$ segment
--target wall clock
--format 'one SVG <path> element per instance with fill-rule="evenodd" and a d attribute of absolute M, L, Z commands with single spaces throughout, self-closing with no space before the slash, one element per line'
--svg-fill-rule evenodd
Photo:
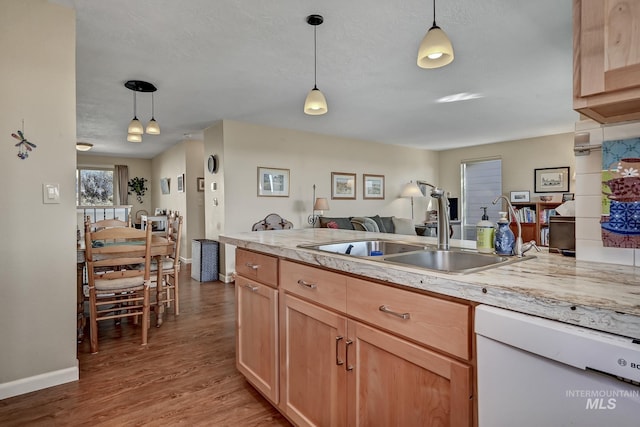
<path fill-rule="evenodd" d="M 209 172 L 213 174 L 217 173 L 219 165 L 218 156 L 216 155 L 210 155 L 208 159 L 208 163 L 207 167 Z"/>

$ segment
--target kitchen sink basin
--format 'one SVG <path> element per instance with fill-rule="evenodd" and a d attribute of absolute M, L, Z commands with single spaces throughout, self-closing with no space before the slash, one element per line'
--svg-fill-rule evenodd
<path fill-rule="evenodd" d="M 306 245 L 298 245 L 302 248 L 317 250 L 321 251 L 358 257 L 380 256 L 385 255 L 398 254 L 415 251 L 420 251 L 430 247 L 427 245 L 374 239 L 372 240 L 335 242 L 331 242 L 322 244 Z"/>
<path fill-rule="evenodd" d="M 386 256 L 381 259 L 385 262 L 395 264 L 422 268 L 450 273 L 457 273 L 462 274 L 469 273 L 535 258 L 535 256 L 524 256 L 519 258 L 511 256 L 504 256 L 489 254 L 481 254 L 473 251 L 457 250 L 440 250 L 432 249 L 402 254 Z"/>

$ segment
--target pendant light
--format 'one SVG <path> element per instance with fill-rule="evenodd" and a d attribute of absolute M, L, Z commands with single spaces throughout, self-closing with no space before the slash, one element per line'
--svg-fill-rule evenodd
<path fill-rule="evenodd" d="M 157 89 L 154 85 L 146 81 L 134 80 L 129 80 L 123 85 L 134 92 L 134 118 L 128 126 L 128 130 L 127 141 L 132 142 L 142 142 L 142 135 L 146 131 L 137 117 L 137 104 L 136 99 L 137 92 L 144 92 L 152 94 L 152 118 L 147 126 L 146 133 L 156 135 L 160 133 L 160 128 L 154 117 L 154 101 L 153 94 Z"/>
<path fill-rule="evenodd" d="M 328 112 L 327 102 L 324 95 L 317 87 L 316 79 L 317 75 L 317 47 L 316 32 L 317 26 L 323 23 L 323 17 L 320 15 L 309 15 L 306 22 L 314 27 L 314 87 L 307 95 L 304 106 L 304 113 L 310 115 L 322 115 Z"/>
<path fill-rule="evenodd" d="M 154 117 L 154 94 L 153 92 L 151 93 L 152 99 L 152 117 L 148 124 L 147 123 L 146 132 L 148 134 L 156 135 L 160 134 L 160 128 L 158 123 L 157 122 Z"/>
<path fill-rule="evenodd" d="M 444 31 L 436 25 L 435 12 L 435 0 L 433 0 L 433 15 L 434 17 L 432 26 L 425 35 L 419 47 L 417 59 L 417 66 L 429 69 L 442 67 L 452 62 L 454 58 L 454 52 L 451 42 Z"/>
<path fill-rule="evenodd" d="M 138 142 L 142 142 L 142 135 L 138 134 L 134 134 L 128 133 L 127 137 L 127 141 L 136 143 Z"/>
<path fill-rule="evenodd" d="M 134 90 L 134 117 L 130 123 L 128 127 L 128 134 L 138 135 L 142 135 L 144 131 L 143 127 L 141 123 L 138 119 L 137 116 L 136 93 Z"/>

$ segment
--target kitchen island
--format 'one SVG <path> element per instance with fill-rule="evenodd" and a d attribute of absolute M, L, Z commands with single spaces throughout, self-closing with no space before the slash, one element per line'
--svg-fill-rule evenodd
<path fill-rule="evenodd" d="M 241 233 L 221 237 L 221 242 L 236 246 L 236 365 L 251 384 L 296 425 L 431 425 L 472 426 L 478 424 L 477 363 L 474 317 L 477 305 L 483 304 L 629 337 L 640 338 L 639 274 L 636 268 L 583 262 L 544 250 L 532 258 L 465 274 L 453 274 L 387 263 L 376 258 L 325 252 L 299 247 L 339 241 L 381 240 L 436 245 L 435 238 L 331 229 L 305 229 Z M 473 248 L 473 242 L 453 241 L 451 246 Z"/>
<path fill-rule="evenodd" d="M 437 244 L 436 238 L 344 230 L 322 229 L 302 229 L 271 232 L 243 232 L 220 237 L 221 242 L 287 259 L 403 286 L 512 310 L 607 332 L 640 339 L 640 269 L 628 266 L 578 261 L 574 258 L 548 252 L 544 247 L 541 252 L 529 251 L 527 255 L 535 255 L 533 259 L 468 274 L 452 274 L 387 264 L 365 258 L 358 258 L 304 249 L 297 246 L 334 241 L 371 239 L 378 239 Z M 451 246 L 472 247 L 473 242 L 453 240 Z"/>

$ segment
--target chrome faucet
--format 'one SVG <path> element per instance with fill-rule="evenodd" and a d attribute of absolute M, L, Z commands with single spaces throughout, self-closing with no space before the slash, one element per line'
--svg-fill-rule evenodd
<path fill-rule="evenodd" d="M 519 220 L 516 212 L 509 199 L 503 195 L 499 195 L 493 200 L 492 204 L 496 204 L 500 199 L 504 199 L 508 205 L 509 209 L 509 213 L 516 222 L 517 226 L 517 235 L 515 241 L 514 250 L 514 254 L 518 257 L 522 257 L 524 252 L 523 249 L 523 244 L 521 228 L 521 224 Z M 531 241 L 528 244 L 527 250 L 531 249 Z"/>
<path fill-rule="evenodd" d="M 449 234 L 450 226 L 448 208 L 449 201 L 444 190 L 424 181 L 417 181 L 417 183 L 431 187 L 432 189 L 430 196 L 438 200 L 437 209 L 438 226 L 437 230 L 438 242 L 438 249 L 443 250 L 450 250 Z"/>

